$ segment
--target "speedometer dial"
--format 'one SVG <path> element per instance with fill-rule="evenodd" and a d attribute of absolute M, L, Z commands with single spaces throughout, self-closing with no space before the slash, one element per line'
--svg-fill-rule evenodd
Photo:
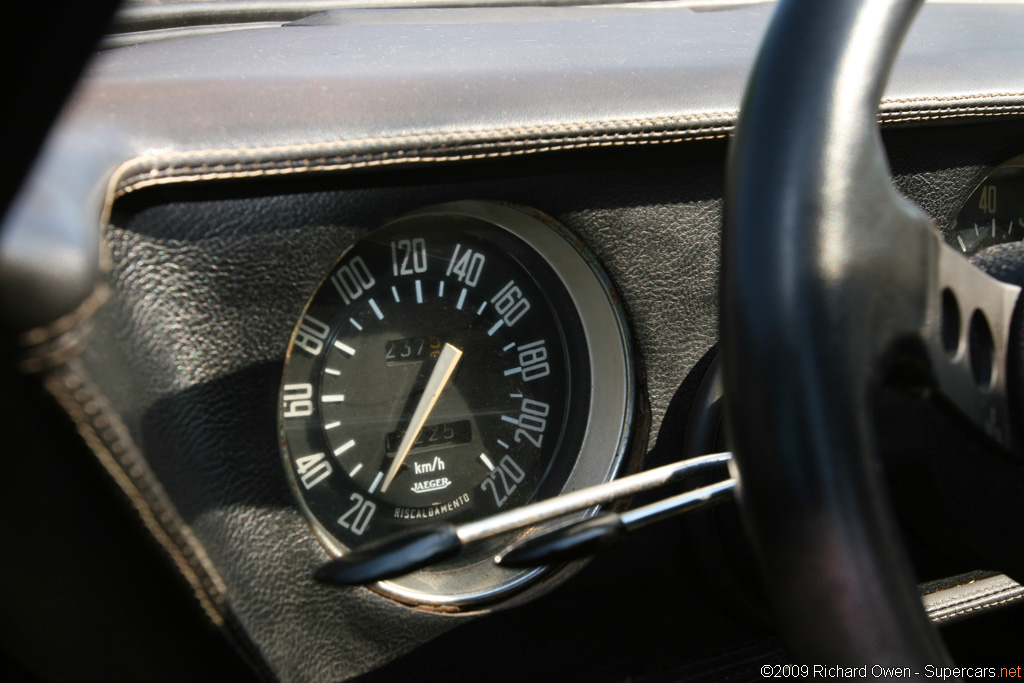
<path fill-rule="evenodd" d="M 606 278 L 578 241 L 546 217 L 498 204 L 467 202 L 416 212 L 370 234 L 345 253 L 311 299 L 292 337 L 281 394 L 280 419 L 283 452 L 296 492 L 318 535 L 334 555 L 412 526 L 441 521 L 459 523 L 610 478 L 624 455 L 632 409 L 633 372 L 623 316 Z M 490 559 L 513 537 L 504 537 L 471 550 L 454 562 L 379 586 L 382 591 L 409 603 L 469 605 L 515 592 L 541 575 L 535 570 L 512 572 L 494 566 Z"/>

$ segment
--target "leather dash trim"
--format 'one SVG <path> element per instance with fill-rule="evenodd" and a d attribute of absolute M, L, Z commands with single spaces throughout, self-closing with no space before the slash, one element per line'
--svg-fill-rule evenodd
<path fill-rule="evenodd" d="M 599 121 L 576 124 L 490 129 L 451 133 L 428 133 L 321 143 L 269 146 L 264 148 L 214 149 L 139 156 L 124 163 L 112 176 L 107 203 L 138 189 L 162 184 L 348 170 L 415 164 L 463 162 L 592 148 L 664 144 L 728 138 L 733 132 L 738 112 L 732 110 L 661 117 Z M 924 97 L 883 100 L 878 119 L 883 125 L 956 119 L 966 120 L 1024 115 L 1024 93 L 998 93 L 942 98 Z"/>
<path fill-rule="evenodd" d="M 922 597 L 925 608 L 931 620 L 936 623 L 947 623 L 957 621 L 980 611 L 1005 606 L 1024 599 L 1024 586 L 1004 575 L 996 575 L 972 580 L 965 583 L 933 592 Z"/>
<path fill-rule="evenodd" d="M 359 169 L 394 165 L 470 161 L 588 148 L 645 145 L 725 138 L 733 131 L 735 112 L 702 115 L 603 122 L 597 124 L 472 131 L 468 132 L 389 137 L 305 145 L 280 146 L 252 149 L 220 149 L 139 157 L 123 164 L 113 176 L 109 197 L 114 199 L 137 189 L 167 183 Z"/>

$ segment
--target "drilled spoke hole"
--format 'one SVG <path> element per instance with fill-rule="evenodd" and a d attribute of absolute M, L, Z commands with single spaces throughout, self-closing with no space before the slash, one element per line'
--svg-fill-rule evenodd
<path fill-rule="evenodd" d="M 983 389 L 991 389 L 993 377 L 994 346 L 992 333 L 986 317 L 980 310 L 976 310 L 971 319 L 969 335 L 969 352 L 971 365 L 976 384 Z"/>
<path fill-rule="evenodd" d="M 950 358 L 955 356 L 959 347 L 961 320 L 960 309 L 956 298 L 951 289 L 947 288 L 942 291 L 942 306 L 941 337 L 943 346 Z"/>

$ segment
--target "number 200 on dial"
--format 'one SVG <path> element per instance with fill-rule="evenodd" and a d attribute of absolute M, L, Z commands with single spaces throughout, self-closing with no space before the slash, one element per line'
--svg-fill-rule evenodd
<path fill-rule="evenodd" d="M 343 255 L 314 293 L 291 337 L 280 397 L 279 424 L 285 464 L 300 503 L 320 540 L 335 555 L 395 532 L 438 522 L 461 523 L 612 478 L 625 453 L 633 410 L 634 373 L 629 340 L 621 308 L 607 278 L 578 240 L 546 216 L 517 207 L 481 202 L 461 202 L 417 211 L 365 236 Z M 377 585 L 380 591 L 406 603 L 469 606 L 516 594 L 546 574 L 540 570 L 507 570 L 493 565 L 492 556 L 518 536 L 507 535 L 469 547 L 449 563 Z"/>

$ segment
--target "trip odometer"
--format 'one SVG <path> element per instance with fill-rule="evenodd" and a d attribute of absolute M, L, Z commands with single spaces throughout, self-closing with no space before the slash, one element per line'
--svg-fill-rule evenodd
<path fill-rule="evenodd" d="M 367 235 L 344 254 L 310 300 L 292 336 L 282 387 L 279 413 L 283 453 L 296 492 L 320 539 L 335 554 L 412 526 L 442 521 L 456 524 L 612 478 L 624 453 L 633 409 L 633 367 L 624 317 L 608 281 L 579 242 L 547 217 L 523 209 L 485 202 L 463 202 L 417 211 Z M 450 563 L 379 585 L 380 590 L 404 602 L 467 606 L 516 592 L 542 573 L 536 570 L 511 571 L 495 566 L 491 559 L 513 535 L 476 546 Z"/>

